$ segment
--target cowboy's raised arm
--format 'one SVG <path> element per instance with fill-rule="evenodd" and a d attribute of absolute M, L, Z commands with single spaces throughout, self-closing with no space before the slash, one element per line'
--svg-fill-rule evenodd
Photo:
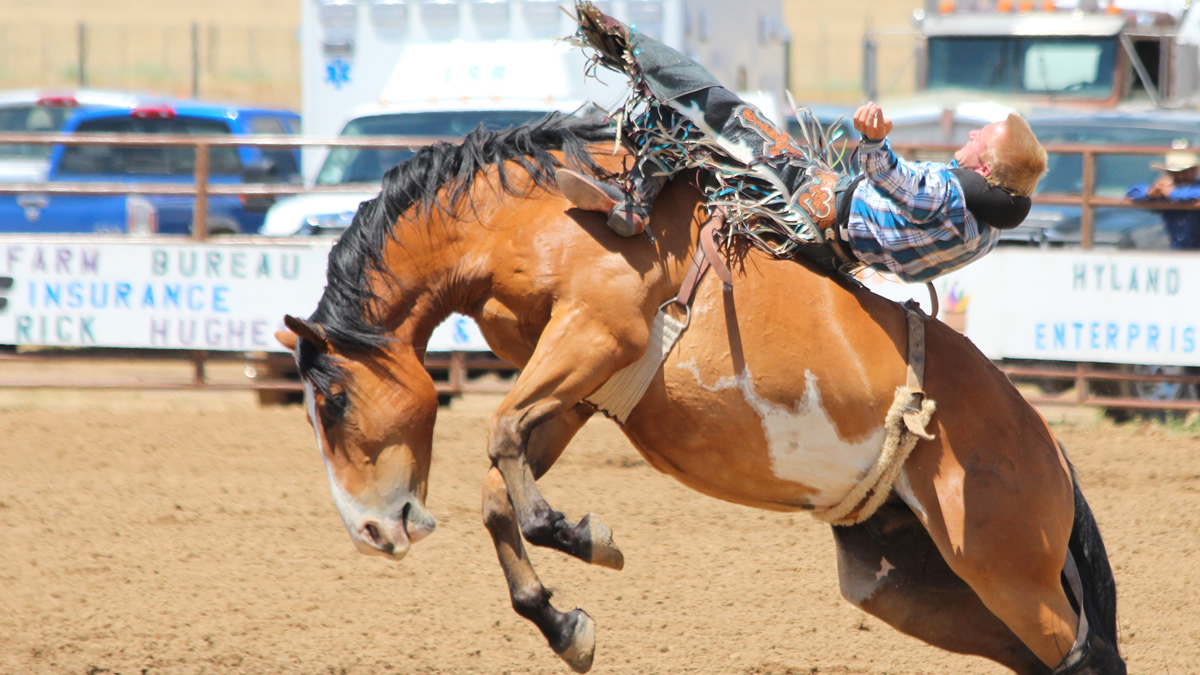
<path fill-rule="evenodd" d="M 951 192 L 955 187 L 949 172 L 926 165 L 912 163 L 902 160 L 895 155 L 886 136 L 893 129 L 893 124 L 876 104 L 868 103 L 858 109 L 854 117 L 854 126 L 863 136 L 859 151 L 861 164 L 868 179 L 885 193 L 915 222 L 924 222 L 938 215 L 951 198 Z"/>

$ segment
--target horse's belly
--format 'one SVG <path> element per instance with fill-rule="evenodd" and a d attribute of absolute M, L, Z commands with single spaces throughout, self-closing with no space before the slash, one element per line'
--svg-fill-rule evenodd
<path fill-rule="evenodd" d="M 880 453 L 884 439 L 882 426 L 877 433 L 857 442 L 840 439 L 832 423 L 820 408 L 791 410 L 781 407 L 772 410 L 763 405 L 759 411 L 765 446 L 770 460 L 771 472 L 777 479 L 802 485 L 812 490 L 808 503 L 815 507 L 826 508 L 839 504 L 870 470 Z"/>
<path fill-rule="evenodd" d="M 731 469 L 735 465 L 770 474 L 761 476 L 764 482 L 774 484 L 769 491 L 781 502 L 785 500 L 796 506 L 807 506 L 823 509 L 839 504 L 867 474 L 880 455 L 885 435 L 882 423 L 854 438 L 847 438 L 841 433 L 834 417 L 822 402 L 819 385 L 812 373 L 806 373 L 804 390 L 801 396 L 790 403 L 778 403 L 760 394 L 749 370 L 711 382 L 704 382 L 697 368 L 685 361 L 672 364 L 685 376 L 675 384 L 701 387 L 708 392 L 717 394 L 727 405 L 706 408 L 702 413 L 716 428 L 701 425 L 687 445 L 707 444 L 712 451 L 711 438 L 733 439 L 727 447 L 716 449 L 726 455 L 722 459 Z M 737 430 L 730 436 L 731 427 Z"/>

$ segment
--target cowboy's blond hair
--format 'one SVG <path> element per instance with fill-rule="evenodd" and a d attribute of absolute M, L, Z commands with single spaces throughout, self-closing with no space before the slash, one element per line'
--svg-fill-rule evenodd
<path fill-rule="evenodd" d="M 1027 122 L 1017 114 L 1010 113 L 1004 123 L 1004 129 L 991 148 L 982 154 L 981 158 L 990 168 L 989 182 L 999 186 L 1019 196 L 1030 196 L 1047 168 L 1047 154 Z"/>

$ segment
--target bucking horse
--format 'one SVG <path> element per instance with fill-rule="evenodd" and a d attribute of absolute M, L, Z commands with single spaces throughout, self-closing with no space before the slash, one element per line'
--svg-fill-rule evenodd
<path fill-rule="evenodd" d="M 324 294 L 309 319 L 288 316 L 278 338 L 295 353 L 310 420 L 338 510 L 353 542 L 361 551 L 399 560 L 436 525 L 425 505 L 438 396 L 422 361 L 433 329 L 455 311 L 474 319 L 493 352 L 521 370 L 490 419 L 482 513 L 518 614 L 535 624 L 554 650 L 576 672 L 590 669 L 595 649 L 594 621 L 583 609 L 558 610 L 532 566 L 524 544 L 548 547 L 593 564 L 620 569 L 624 559 L 604 521 L 593 513 L 572 524 L 542 497 L 535 481 L 551 469 L 578 430 L 598 412 L 610 416 L 650 465 L 704 494 L 734 503 L 778 511 L 808 511 L 832 526 L 843 597 L 897 629 L 945 650 L 988 658 L 1021 673 L 1125 673 L 1117 644 L 1115 584 L 1098 528 L 1070 464 L 1045 421 L 971 341 L 937 320 L 872 293 L 802 256 L 784 261 L 745 237 L 711 238 L 712 196 L 687 172 L 668 184 L 654 204 L 648 236 L 621 238 L 608 229 L 601 214 L 574 209 L 556 188 L 554 173 L 564 167 L 611 180 L 631 159 L 628 149 L 614 150 L 614 124 L 605 117 L 554 116 L 509 130 L 472 132 L 459 144 L 430 145 L 383 176 L 381 195 L 363 204 L 330 253 Z M 728 270 L 728 284 L 715 274 L 700 274 L 707 264 Z"/>

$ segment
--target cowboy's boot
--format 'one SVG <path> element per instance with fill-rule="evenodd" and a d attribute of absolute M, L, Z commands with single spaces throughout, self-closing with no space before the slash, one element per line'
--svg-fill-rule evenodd
<path fill-rule="evenodd" d="M 619 187 L 568 169 L 560 169 L 555 174 L 559 189 L 575 207 L 585 210 L 608 214 L 607 223 L 610 229 L 623 236 L 630 237 L 644 232 L 649 216 L 648 204 L 636 202 Z"/>

